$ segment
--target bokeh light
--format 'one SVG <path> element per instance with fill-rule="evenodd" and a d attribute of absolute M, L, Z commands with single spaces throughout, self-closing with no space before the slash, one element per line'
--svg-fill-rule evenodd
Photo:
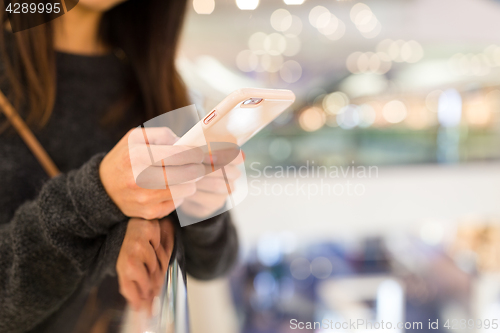
<path fill-rule="evenodd" d="M 344 129 L 351 129 L 359 125 L 360 120 L 359 107 L 359 106 L 352 104 L 350 104 L 341 109 L 339 113 L 336 118 L 337 122 L 339 126 L 340 127 Z"/>
<path fill-rule="evenodd" d="M 393 41 L 390 45 L 388 49 L 388 54 L 393 61 L 398 62 L 402 62 L 404 61 L 401 54 L 401 50 L 406 41 L 402 40 L 396 40 L 398 41 Z"/>
<path fill-rule="evenodd" d="M 302 68 L 300 64 L 296 61 L 292 60 L 288 60 L 283 63 L 283 64 L 280 70 L 280 76 L 283 80 L 284 81 L 288 83 L 292 83 L 296 82 L 301 78 L 302 74 Z"/>
<path fill-rule="evenodd" d="M 244 50 L 240 52 L 239 52 L 236 58 L 236 64 L 239 69 L 244 72 L 250 72 L 256 70 L 259 63 L 259 59 L 257 55 L 253 52 L 250 50 Z"/>
<path fill-rule="evenodd" d="M 487 55 L 482 53 L 478 54 L 469 53 L 467 54 L 457 53 L 452 56 L 449 60 L 449 64 L 451 71 L 455 74 L 465 76 L 484 76 L 490 73 L 491 71 L 492 60 Z"/>
<path fill-rule="evenodd" d="M 312 26 L 316 28 L 317 28 L 317 24 L 320 17 L 324 14 L 328 14 L 330 13 L 328 9 L 322 6 L 317 6 L 313 8 L 312 8 L 309 14 L 309 21 Z"/>
<path fill-rule="evenodd" d="M 211 14 L 215 8 L 215 0 L 193 0 L 193 7 L 196 13 L 199 14 Z"/>
<path fill-rule="evenodd" d="M 401 52 L 401 58 L 405 61 L 409 63 L 415 63 L 421 60 L 422 59 L 424 54 L 422 46 L 417 42 L 413 40 L 410 40 L 402 45 L 400 52 Z"/>
<path fill-rule="evenodd" d="M 278 31 L 283 32 L 287 30 L 291 27 L 292 23 L 292 16 L 288 10 L 284 9 L 276 9 L 272 14 L 270 19 L 271 25 L 274 29 Z"/>
<path fill-rule="evenodd" d="M 344 22 L 339 19 L 326 8 L 322 6 L 317 6 L 312 8 L 309 14 L 309 21 L 312 26 L 318 29 L 318 31 L 329 39 L 333 41 L 338 40 L 344 36 L 346 28 Z"/>
<path fill-rule="evenodd" d="M 362 31 L 361 30 L 361 35 L 366 38 L 369 39 L 375 38 L 376 37 L 380 34 L 382 30 L 382 26 L 380 22 L 378 20 L 375 26 L 372 30 L 366 32 Z"/>
<path fill-rule="evenodd" d="M 316 107 L 310 107 L 301 112 L 299 119 L 299 123 L 302 129 L 310 132 L 315 131 L 321 128 L 325 124 L 326 118 L 325 114 L 320 108 Z"/>
<path fill-rule="evenodd" d="M 464 103 L 464 117 L 468 124 L 475 127 L 484 127 L 488 125 L 492 119 L 492 114 L 491 103 L 490 104 L 487 97 L 480 93 L 475 93 L 466 100 L 468 101 Z"/>
<path fill-rule="evenodd" d="M 405 104 L 401 101 L 397 100 L 393 100 L 385 104 L 383 108 L 383 115 L 387 122 L 394 124 L 402 122 L 406 117 L 407 115 L 407 108 Z"/>
<path fill-rule="evenodd" d="M 259 0 L 236 0 L 236 3 L 239 9 L 244 10 L 253 10 L 257 8 L 259 4 Z"/>
<path fill-rule="evenodd" d="M 368 14 L 372 14 L 370 7 L 363 3 L 357 3 L 351 8 L 350 15 L 351 21 L 356 24 L 361 23 L 365 23 L 360 20 L 361 19 L 362 19 Z M 361 13 L 361 15 L 360 19 L 358 19 L 358 15 L 360 15 Z"/>
<path fill-rule="evenodd" d="M 324 257 L 316 257 L 311 263 L 311 271 L 312 275 L 319 279 L 325 279 L 329 277 L 332 272 L 333 267 L 329 259 Z"/>
<path fill-rule="evenodd" d="M 299 38 L 295 36 L 287 36 L 286 39 L 286 47 L 284 51 L 283 50 L 283 55 L 286 56 L 291 57 L 296 55 L 300 52 L 301 48 L 301 42 Z"/>
<path fill-rule="evenodd" d="M 360 127 L 364 128 L 369 127 L 374 124 L 376 117 L 376 112 L 374 108 L 371 105 L 367 104 L 363 104 L 359 106 L 359 111 L 358 109 L 359 115 L 359 127 Z"/>
<path fill-rule="evenodd" d="M 359 30 L 363 37 L 368 38 L 373 38 L 379 35 L 381 31 L 381 25 L 369 6 L 363 3 L 357 3 L 351 8 L 350 15 L 351 20 L 355 25 L 358 30 Z"/>
<path fill-rule="evenodd" d="M 450 127 L 459 126 L 462 116 L 462 97 L 459 92 L 454 89 L 448 89 L 443 92 L 439 97 L 438 108 L 438 119 L 440 124 L 445 127 Z"/>
<path fill-rule="evenodd" d="M 385 74 L 390 70 L 392 66 L 392 62 L 388 55 L 384 53 L 380 52 L 375 53 L 371 52 L 361 53 L 363 52 L 355 52 L 348 56 L 346 62 L 346 66 L 349 71 L 354 74 L 366 73 L 381 74 Z"/>
<path fill-rule="evenodd" d="M 316 22 L 316 26 L 319 32 L 323 34 L 324 35 L 329 35 L 335 33 L 335 32 L 338 28 L 339 24 L 339 19 L 334 15 L 328 12 L 325 12 L 319 16 Z"/>
<path fill-rule="evenodd" d="M 389 53 L 389 49 L 393 42 L 393 40 L 389 39 L 384 39 L 378 43 L 376 48 L 377 52 L 380 52 L 388 54 Z"/>
<path fill-rule="evenodd" d="M 259 297 L 269 297 L 276 288 L 277 283 L 275 279 L 271 273 L 267 271 L 263 271 L 258 273 L 255 277 L 254 282 L 254 288 L 256 292 Z"/>
<path fill-rule="evenodd" d="M 250 37 L 248 41 L 248 48 L 257 54 L 261 54 L 265 53 L 264 44 L 264 42 L 267 36 L 268 35 L 263 32 L 254 32 Z"/>
<path fill-rule="evenodd" d="M 461 121 L 462 111 L 462 100 L 461 96 L 457 90 L 453 89 L 448 89 L 441 94 L 439 98 L 438 107 L 438 119 L 440 124 L 444 127 L 454 127 L 459 125 Z"/>
<path fill-rule="evenodd" d="M 268 54 L 265 54 L 261 56 L 260 60 L 260 64 L 265 71 L 272 73 L 278 72 L 281 68 L 283 64 L 283 57 L 279 55 L 277 55 L 273 56 Z"/>
<path fill-rule="evenodd" d="M 348 96 L 345 93 L 341 92 L 334 92 L 332 93 L 327 95 L 323 98 L 322 105 L 325 111 L 329 114 L 334 115 L 340 113 L 340 110 L 344 107 L 348 105 L 350 101 Z"/>
<path fill-rule="evenodd" d="M 339 40 L 340 39 L 345 35 L 346 29 L 345 23 L 342 20 L 338 19 L 338 24 L 337 28 L 333 33 L 326 35 L 327 38 L 333 41 Z"/>
<path fill-rule="evenodd" d="M 285 51 L 287 43 L 285 37 L 282 35 L 278 33 L 273 33 L 271 34 L 266 36 L 263 42 L 263 46 L 265 51 L 271 55 L 280 55 Z"/>
<path fill-rule="evenodd" d="M 311 274 L 310 262 L 305 258 L 298 258 L 294 260 L 293 260 L 290 265 L 290 270 L 291 274 L 295 279 L 300 280 L 304 280 L 310 276 Z"/>
<path fill-rule="evenodd" d="M 360 71 L 358 67 L 358 60 L 363 53 L 361 52 L 354 52 L 349 55 L 346 60 L 346 66 L 349 71 L 354 74 L 360 73 Z"/>
<path fill-rule="evenodd" d="M 290 37 L 294 37 L 299 35 L 302 31 L 303 26 L 302 21 L 298 16 L 292 14 L 291 18 L 291 22 L 290 27 L 286 30 L 284 32 L 285 36 Z"/>
<path fill-rule="evenodd" d="M 392 61 L 396 62 L 400 62 L 415 63 L 421 60 L 424 55 L 424 51 L 422 46 L 417 42 L 413 40 L 407 41 L 402 40 L 398 40 L 394 41 L 390 39 L 385 39 L 378 43 L 377 47 L 377 51 L 383 53 L 387 54 Z"/>

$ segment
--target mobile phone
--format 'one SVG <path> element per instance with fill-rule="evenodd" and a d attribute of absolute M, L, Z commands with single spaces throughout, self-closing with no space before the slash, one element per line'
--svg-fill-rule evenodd
<path fill-rule="evenodd" d="M 235 91 L 229 95 L 212 110 L 176 142 L 175 145 L 195 146 L 200 147 L 212 142 L 227 143 L 234 144 L 240 147 L 252 137 L 289 107 L 295 100 L 295 95 L 291 90 L 275 89 L 244 88 Z"/>

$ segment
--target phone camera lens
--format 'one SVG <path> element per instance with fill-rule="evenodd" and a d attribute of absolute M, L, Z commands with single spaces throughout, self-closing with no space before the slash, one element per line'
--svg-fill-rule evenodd
<path fill-rule="evenodd" d="M 243 104 L 246 105 L 254 105 L 259 104 L 262 100 L 262 98 L 251 98 L 249 99 L 244 101 Z"/>

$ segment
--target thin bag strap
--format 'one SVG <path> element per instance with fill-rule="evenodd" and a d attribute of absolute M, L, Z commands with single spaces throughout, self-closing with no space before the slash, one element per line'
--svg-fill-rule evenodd
<path fill-rule="evenodd" d="M 21 117 L 3 93 L 0 90 L 0 106 L 3 112 L 31 151 L 35 156 L 48 175 L 52 178 L 61 173 L 46 151 Z"/>

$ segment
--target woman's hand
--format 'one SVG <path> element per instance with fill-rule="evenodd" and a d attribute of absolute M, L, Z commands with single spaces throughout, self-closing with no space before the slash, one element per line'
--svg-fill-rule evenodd
<path fill-rule="evenodd" d="M 202 163 L 206 158 L 201 149 L 172 145 L 179 139 L 168 127 L 146 128 L 149 144 L 145 144 L 143 133 L 139 130 L 130 130 L 120 141 L 105 157 L 101 163 L 99 172 L 102 183 L 106 191 L 113 201 L 126 216 L 143 218 L 148 220 L 162 218 L 169 215 L 173 210 L 181 204 L 184 198 L 193 195 L 196 191 L 194 180 L 205 175 L 206 166 Z M 161 178 L 163 189 L 147 189 L 139 187 L 134 178 L 134 173 L 139 168 L 145 169 L 152 166 L 151 156 L 157 161 L 166 158 L 163 169 L 161 164 L 155 163 L 156 172 Z M 164 171 L 168 178 L 167 186 L 163 177 Z M 134 167 L 131 162 L 131 155 L 133 160 Z"/>
<path fill-rule="evenodd" d="M 123 243 L 117 261 L 116 267 L 120 289 L 120 292 L 135 310 L 146 309 L 151 315 L 151 308 L 154 297 L 158 295 L 163 284 L 170 257 L 172 254 L 174 242 L 174 227 L 170 220 L 164 219 L 160 221 L 156 220 L 151 221 L 133 218 L 129 221 Z"/>
<path fill-rule="evenodd" d="M 184 199 L 184 201 L 180 208 L 185 214 L 198 218 L 208 217 L 223 207 L 228 197 L 229 193 L 235 191 L 234 183 L 242 174 L 236 165 L 243 163 L 243 158 L 241 153 L 234 161 L 220 169 L 208 174 L 196 182 L 196 193 Z M 224 178 L 223 169 L 227 179 Z"/>

